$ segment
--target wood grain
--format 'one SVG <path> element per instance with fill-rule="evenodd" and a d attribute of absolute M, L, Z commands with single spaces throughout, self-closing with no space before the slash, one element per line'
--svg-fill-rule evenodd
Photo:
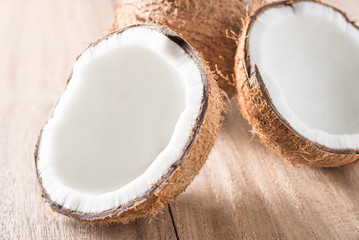
<path fill-rule="evenodd" d="M 53 104 L 61 93 L 76 56 L 91 42 L 98 38 L 111 26 L 113 19 L 113 8 L 111 0 L 65 0 L 57 1 L 35 0 L 2 0 L 0 4 L 0 186 L 0 239 L 184 239 L 359 239 L 359 165 L 354 165 L 333 169 L 317 169 L 301 166 L 292 166 L 260 144 L 257 139 L 251 139 L 250 128 L 241 116 L 233 101 L 220 137 L 206 165 L 192 184 L 171 207 L 171 212 L 167 210 L 158 215 L 158 219 L 142 219 L 127 225 L 119 224 L 101 227 L 79 222 L 51 212 L 46 203 L 41 199 L 34 168 L 33 152 L 39 131 L 45 122 Z M 348 12 L 352 19 L 359 19 L 359 0 L 332 0 L 328 2 Z M 171 213 L 174 220 L 175 229 L 171 220 Z"/>

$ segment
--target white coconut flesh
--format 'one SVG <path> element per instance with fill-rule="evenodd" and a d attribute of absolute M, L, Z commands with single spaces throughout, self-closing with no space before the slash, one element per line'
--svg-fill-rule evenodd
<path fill-rule="evenodd" d="M 257 65 L 259 71 L 274 106 L 282 117 L 289 123 L 292 128 L 307 139 L 333 149 L 354 148 L 359 148 L 359 31 L 343 17 L 343 15 L 331 8 L 318 3 L 308 2 L 298 2 L 289 7 L 272 8 L 263 12 L 254 22 L 249 35 L 249 52 L 251 65 Z"/>
<path fill-rule="evenodd" d="M 60 99 L 43 131 L 39 148 L 38 169 L 42 184 L 52 201 L 70 210 L 87 213 L 95 213 L 118 207 L 142 195 L 148 190 L 165 174 L 168 169 L 181 155 L 189 139 L 200 110 L 203 94 L 203 84 L 200 70 L 193 59 L 178 45 L 157 30 L 144 27 L 135 27 L 110 37 L 85 51 L 75 63 L 73 69 L 73 74 L 66 89 Z"/>

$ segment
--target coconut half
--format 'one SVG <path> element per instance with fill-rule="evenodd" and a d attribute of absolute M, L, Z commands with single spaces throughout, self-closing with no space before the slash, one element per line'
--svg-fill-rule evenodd
<path fill-rule="evenodd" d="M 292 162 L 298 162 L 314 166 L 331 167 L 352 163 L 359 159 L 359 70 L 358 66 L 359 58 L 359 28 L 347 18 L 343 12 L 329 5 L 309 0 L 293 1 L 292 0 L 273 3 L 262 6 L 247 18 L 236 57 L 236 65 L 235 69 L 238 84 L 239 100 L 241 110 L 263 142 Z"/>
<path fill-rule="evenodd" d="M 115 222 L 128 222 L 139 217 L 154 215 L 181 193 L 197 174 L 207 158 L 217 136 L 222 120 L 222 96 L 211 73 L 192 48 L 180 37 L 166 28 L 154 25 L 134 25 L 113 32 L 89 46 L 77 59 L 65 90 L 54 108 L 50 118 L 41 133 L 35 153 L 36 168 L 39 181 L 42 187 L 44 197 L 55 211 L 77 219 L 102 223 Z"/>
<path fill-rule="evenodd" d="M 236 38 L 243 26 L 242 20 L 252 9 L 260 4 L 263 0 L 203 0 L 205 1 L 194 0 L 117 0 L 117 6 L 114 27 L 115 29 L 129 25 L 141 23 L 154 23 L 167 26 L 177 33 L 184 37 L 196 50 L 200 52 L 209 63 L 211 70 L 216 72 L 218 76 L 217 80 L 219 87 L 225 91 L 229 97 L 235 96 L 236 92 L 234 72 L 234 62 L 237 45 Z"/>

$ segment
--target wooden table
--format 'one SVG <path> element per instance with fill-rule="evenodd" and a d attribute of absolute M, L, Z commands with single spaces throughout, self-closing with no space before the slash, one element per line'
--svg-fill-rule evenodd
<path fill-rule="evenodd" d="M 36 180 L 33 156 L 34 147 L 40 130 L 47 118 L 52 106 L 61 93 L 76 56 L 91 42 L 100 37 L 113 22 L 113 3 L 109 0 L 12 0 L 2 0 L 0 4 L 0 201 L 0 239 L 181 239 L 359 239 L 359 166 L 355 165 L 334 169 L 316 169 L 303 166 L 292 166 L 260 144 L 257 139 L 251 140 L 250 128 L 240 114 L 234 104 L 226 117 L 225 125 L 209 160 L 198 176 L 185 193 L 181 194 L 178 200 L 154 219 L 141 219 L 127 225 L 120 224 L 101 227 L 79 222 L 51 212 L 49 207 L 40 196 L 40 189 Z M 329 2 L 348 11 L 354 19 L 359 19 L 359 0 L 333 0 Z"/>

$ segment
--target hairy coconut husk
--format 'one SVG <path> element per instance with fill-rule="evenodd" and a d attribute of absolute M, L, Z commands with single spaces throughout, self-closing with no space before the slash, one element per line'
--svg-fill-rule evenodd
<path fill-rule="evenodd" d="M 250 64 L 250 59 L 248 45 L 250 31 L 254 23 L 258 16 L 268 9 L 284 7 L 302 1 L 306 1 L 317 2 L 313 0 L 289 0 L 262 5 L 249 17 L 245 18 L 245 24 L 240 39 L 236 55 L 235 67 L 235 71 L 237 83 L 239 107 L 242 113 L 252 127 L 254 134 L 258 135 L 262 143 L 274 151 L 281 155 L 291 163 L 298 163 L 316 167 L 335 167 L 349 164 L 359 160 L 359 149 L 332 149 L 309 140 L 294 130 L 290 124 L 282 117 L 275 107 L 263 81 L 257 67 Z M 344 16 L 348 22 L 352 23 L 343 12 L 331 6 L 330 7 Z"/>
<path fill-rule="evenodd" d="M 218 75 L 218 85 L 222 89 L 231 97 L 236 93 L 234 73 L 233 70 L 234 65 L 235 53 L 237 46 L 236 39 L 242 27 L 242 20 L 246 16 L 248 9 L 251 10 L 255 4 L 260 4 L 262 0 L 208 0 L 204 1 L 188 0 L 118 0 L 114 26 L 114 30 L 128 25 L 140 23 L 153 23 L 166 26 L 182 36 L 192 46 L 209 62 L 210 69 Z"/>
<path fill-rule="evenodd" d="M 216 75 L 210 71 L 208 64 L 180 37 L 173 32 L 163 27 L 154 25 L 133 25 L 113 32 L 89 46 L 91 47 L 115 34 L 120 33 L 130 28 L 140 26 L 144 26 L 159 31 L 180 46 L 197 64 L 200 69 L 204 88 L 203 96 L 200 112 L 192 130 L 192 133 L 180 157 L 175 161 L 164 175 L 146 192 L 141 196 L 119 207 L 98 213 L 87 213 L 77 212 L 63 207 L 52 200 L 42 185 L 42 180 L 38 173 L 37 163 L 39 159 L 38 151 L 41 138 L 41 133 L 35 149 L 35 160 L 38 179 L 42 188 L 42 194 L 53 210 L 62 214 L 84 221 L 101 224 L 105 224 L 115 222 L 127 223 L 141 217 L 151 216 L 154 217 L 158 212 L 167 207 L 169 203 L 176 199 L 179 194 L 184 191 L 192 181 L 206 161 L 217 137 L 224 118 L 222 115 L 223 107 L 223 99 L 225 94 L 216 84 Z"/>

